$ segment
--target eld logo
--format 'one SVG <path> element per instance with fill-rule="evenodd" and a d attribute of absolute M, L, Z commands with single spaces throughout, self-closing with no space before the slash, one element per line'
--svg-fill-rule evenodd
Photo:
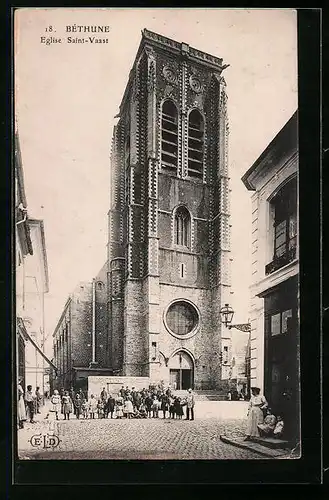
<path fill-rule="evenodd" d="M 41 447 L 45 449 L 53 448 L 53 449 L 57 447 L 59 444 L 61 440 L 55 435 L 50 434 L 46 433 L 48 434 L 41 435 L 43 434 L 33 435 L 29 441 L 33 448 L 34 447 Z"/>

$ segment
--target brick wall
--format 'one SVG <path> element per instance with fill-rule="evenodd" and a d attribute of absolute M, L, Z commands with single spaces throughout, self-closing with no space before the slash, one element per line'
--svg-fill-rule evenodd
<path fill-rule="evenodd" d="M 146 330 L 145 313 L 145 305 L 143 291 L 143 284 L 139 281 L 127 280 L 125 287 L 124 316 L 124 351 L 123 374 L 126 376 L 147 376 L 148 366 L 147 348 L 148 342 L 148 331 Z"/>
<path fill-rule="evenodd" d="M 55 363 L 59 370 L 58 377 L 56 383 L 57 387 L 69 387 L 73 379 L 72 366 L 88 367 L 92 359 L 92 282 L 81 282 L 75 289 L 65 310 L 63 311 L 60 323 L 57 325 L 54 336 L 54 344 L 59 340 L 59 348 L 55 350 Z M 95 296 L 96 300 L 95 309 L 95 318 L 96 361 L 99 367 L 109 367 L 108 344 L 108 325 L 107 302 L 106 265 L 105 265 L 95 280 Z"/>
<path fill-rule="evenodd" d="M 111 326 L 110 337 L 110 353 L 111 367 L 115 370 L 122 370 L 123 362 L 123 353 L 124 331 L 124 302 L 122 298 L 118 298 L 111 301 L 110 318 L 109 318 Z"/>
<path fill-rule="evenodd" d="M 72 346 L 72 357 L 75 366 L 88 366 L 91 361 L 92 321 L 92 287 L 90 283 L 83 283 L 76 288 L 72 297 L 71 310 L 71 324 Z"/>

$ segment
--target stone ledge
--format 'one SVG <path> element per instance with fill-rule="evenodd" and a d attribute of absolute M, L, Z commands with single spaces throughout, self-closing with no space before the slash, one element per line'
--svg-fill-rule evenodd
<path fill-rule="evenodd" d="M 256 437 L 252 439 L 252 441 L 268 448 L 275 449 L 291 449 L 292 447 L 289 442 L 290 441 L 280 439 L 273 437 L 267 437 L 261 438 L 263 437 L 256 438 Z"/>
<path fill-rule="evenodd" d="M 244 438 L 232 438 L 224 435 L 220 435 L 220 440 L 226 444 L 230 444 L 236 447 L 249 450 L 257 453 L 265 457 L 270 458 L 279 458 L 284 459 L 294 458 L 290 456 L 290 449 L 281 450 L 268 448 L 258 443 L 250 441 L 245 441 Z"/>

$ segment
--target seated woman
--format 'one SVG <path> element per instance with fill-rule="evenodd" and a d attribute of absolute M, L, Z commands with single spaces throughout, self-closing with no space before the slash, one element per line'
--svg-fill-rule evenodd
<path fill-rule="evenodd" d="M 139 410 L 135 407 L 132 414 L 131 413 L 131 418 L 135 418 L 137 419 L 141 418 Z"/>
<path fill-rule="evenodd" d="M 147 411 L 144 404 L 141 404 L 140 408 L 139 409 L 139 414 L 140 418 L 147 418 Z"/>
<path fill-rule="evenodd" d="M 261 437 L 270 436 L 272 435 L 276 425 L 276 419 L 275 414 L 274 416 L 269 408 L 267 411 L 267 413 L 263 423 L 258 424 L 257 428 L 258 426 L 259 433 Z"/>
<path fill-rule="evenodd" d="M 273 431 L 273 433 L 274 437 L 279 438 L 280 438 L 283 436 L 284 428 L 284 422 L 282 416 L 278 415 L 277 420 L 277 422 Z"/>

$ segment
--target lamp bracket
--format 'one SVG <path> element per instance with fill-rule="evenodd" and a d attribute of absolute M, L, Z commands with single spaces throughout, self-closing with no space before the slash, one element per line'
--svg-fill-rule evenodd
<path fill-rule="evenodd" d="M 251 332 L 251 324 L 249 323 L 242 323 L 244 324 L 227 325 L 229 329 L 235 328 L 241 331 L 246 332 Z"/>

